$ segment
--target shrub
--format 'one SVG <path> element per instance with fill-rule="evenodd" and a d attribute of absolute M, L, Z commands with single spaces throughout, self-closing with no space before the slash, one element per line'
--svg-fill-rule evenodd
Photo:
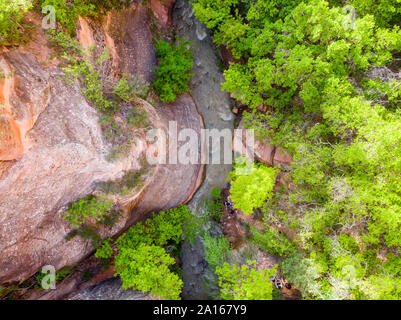
<path fill-rule="evenodd" d="M 142 108 L 137 106 L 138 107 L 133 107 L 128 110 L 127 113 L 127 121 L 130 126 L 137 128 L 145 128 L 150 126 L 149 116 L 147 112 Z"/>
<path fill-rule="evenodd" d="M 251 241 L 257 245 L 260 249 L 268 253 L 276 255 L 287 255 L 296 251 L 296 246 L 282 234 L 279 233 L 271 227 L 267 227 L 262 233 L 253 227 L 252 226 L 250 230 L 251 234 Z"/>
<path fill-rule="evenodd" d="M 71 231 L 65 236 L 65 240 L 69 241 L 70 240 L 77 236 L 81 237 L 81 238 L 86 240 L 90 240 L 93 247 L 94 248 L 98 248 L 102 243 L 102 239 L 100 235 L 98 233 L 96 228 L 92 226 L 81 226 Z"/>
<path fill-rule="evenodd" d="M 68 266 L 61 268 L 62 269 L 56 271 L 55 278 L 55 280 L 56 284 L 63 280 L 75 271 L 76 268 L 74 267 L 69 267 Z M 42 281 L 44 278 L 48 273 L 43 273 L 40 271 L 36 274 L 35 279 L 36 281 L 35 288 L 42 288 Z"/>
<path fill-rule="evenodd" d="M 139 97 L 141 98 L 145 98 L 149 90 L 149 86 L 148 85 L 141 75 L 135 76 L 133 75 L 123 74 L 121 78 L 117 84 L 115 84 L 112 92 L 118 96 L 121 100 L 129 102 L 134 101 Z"/>
<path fill-rule="evenodd" d="M 214 187 L 211 191 L 211 199 L 207 197 L 204 201 L 203 206 L 205 213 L 208 217 L 209 218 L 214 220 L 218 222 L 221 218 L 223 214 L 223 206 L 221 192 L 219 188 L 218 187 Z"/>
<path fill-rule="evenodd" d="M 108 239 L 104 240 L 102 246 L 99 247 L 95 253 L 95 257 L 102 259 L 109 259 L 111 256 L 112 258 L 113 250 L 110 243 L 112 241 L 109 237 Z"/>
<path fill-rule="evenodd" d="M 234 165 L 234 171 L 230 172 L 229 178 L 231 182 L 230 196 L 234 203 L 234 207 L 241 210 L 246 214 L 251 214 L 255 208 L 261 207 L 264 201 L 272 197 L 272 192 L 275 182 L 275 177 L 278 171 L 278 169 L 266 166 L 262 164 L 257 164 L 252 168 L 250 173 L 246 175 L 237 173 L 241 168 L 245 168 L 246 163 Z"/>
<path fill-rule="evenodd" d="M 206 235 L 203 240 L 203 245 L 205 252 L 205 258 L 210 267 L 215 270 L 217 266 L 221 266 L 225 261 L 230 250 L 230 244 L 224 236 L 217 238 Z"/>
<path fill-rule="evenodd" d="M 104 14 L 108 11 L 114 9 L 121 9 L 125 6 L 129 5 L 129 1 L 114 0 L 110 1 L 102 0 L 72 0 L 67 2 L 67 0 L 43 0 L 41 6 L 42 8 L 48 5 L 54 6 L 56 13 L 56 20 L 66 29 L 69 34 L 74 35 L 77 24 L 78 16 L 84 16 L 82 17 L 90 16 L 94 17 L 99 15 Z"/>
<path fill-rule="evenodd" d="M 186 48 L 191 44 L 180 39 L 177 45 L 171 45 L 163 40 L 157 41 L 155 45 L 157 57 L 159 58 L 159 66 L 155 67 L 156 75 L 153 85 L 156 92 L 159 96 L 162 102 L 173 102 L 178 94 L 189 92 L 188 83 L 192 75 L 190 72 L 193 66 L 192 51 Z"/>
<path fill-rule="evenodd" d="M 283 263 L 283 268 L 294 270 L 287 277 L 294 277 L 306 297 L 323 297 L 352 298 L 347 290 L 342 290 L 342 270 L 345 264 L 354 268 L 362 289 L 353 297 L 371 296 L 376 286 L 376 279 L 383 279 L 383 296 L 390 295 L 399 296 L 396 288 L 400 282 L 400 274 L 389 277 L 383 267 L 383 260 L 377 257 L 401 244 L 399 235 L 401 203 L 400 190 L 401 123 L 399 115 L 400 80 L 390 72 L 400 68 L 401 34 L 399 26 L 401 9 L 399 0 L 361 0 L 255 1 L 245 4 L 240 1 L 208 0 L 194 0 L 194 12 L 214 33 L 216 45 L 225 45 L 239 61 L 231 64 L 224 73 L 225 81 L 221 86 L 248 108 L 243 114 L 246 128 L 255 129 L 257 137 L 291 152 L 294 161 L 287 171 L 289 180 L 285 196 L 275 203 L 269 201 L 270 221 L 280 219 L 296 233 L 298 244 L 308 251 L 318 252 L 320 271 L 314 271 L 314 260 L 290 255 Z M 265 185 L 271 186 L 271 182 L 257 182 L 243 178 L 235 196 L 248 213 L 263 201 L 265 191 L 258 193 Z M 267 249 L 282 252 L 286 248 L 276 247 L 276 238 L 272 237 L 273 245 L 268 242 L 272 235 L 268 231 L 268 236 L 257 235 L 256 240 Z M 357 244 L 341 243 L 340 235 L 349 234 L 357 240 Z M 333 249 L 324 240 L 337 238 L 341 244 Z M 356 7 L 356 17 L 349 13 L 349 5 Z M 286 219 L 279 218 L 280 210 L 287 211 Z M 250 193 L 257 195 L 254 200 Z"/>
<path fill-rule="evenodd" d="M 321 297 L 320 290 L 320 286 L 318 280 L 320 276 L 314 263 L 312 259 L 303 258 L 301 254 L 296 253 L 289 256 L 281 262 L 281 269 L 284 275 L 288 281 L 294 284 L 296 288 L 300 290 L 304 298 L 310 297 Z"/>
<path fill-rule="evenodd" d="M 24 32 L 27 32 L 21 24 L 21 20 L 26 12 L 32 7 L 32 1 L 28 0 L 0 0 L 0 47 L 3 45 L 12 44 L 20 41 Z"/>
<path fill-rule="evenodd" d="M 225 300 L 272 300 L 272 293 L 273 289 L 272 282 L 268 279 L 276 273 L 276 269 L 268 270 L 264 269 L 264 270 L 257 271 L 253 266 L 255 262 L 248 261 L 248 265 L 243 265 L 240 267 L 226 263 L 222 267 L 218 266 L 216 269 L 216 273 L 219 277 L 219 285 L 221 289 L 221 298 Z"/>
<path fill-rule="evenodd" d="M 104 218 L 112 213 L 113 202 L 101 197 L 87 196 L 69 205 L 64 215 L 63 219 L 68 221 L 73 227 L 78 227 L 87 222 L 94 222 L 102 221 Z"/>
<path fill-rule="evenodd" d="M 183 284 L 181 279 L 169 270 L 169 266 L 175 263 L 174 259 L 166 253 L 164 248 L 153 245 L 147 245 L 142 243 L 134 249 L 128 248 L 120 249 L 119 254 L 116 256 L 115 263 L 116 274 L 120 275 L 124 289 L 131 288 L 135 290 L 141 290 L 166 299 L 178 300 Z"/>

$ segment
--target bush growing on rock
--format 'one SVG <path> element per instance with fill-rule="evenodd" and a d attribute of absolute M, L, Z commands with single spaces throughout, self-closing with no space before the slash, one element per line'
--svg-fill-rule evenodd
<path fill-rule="evenodd" d="M 68 221 L 73 227 L 78 227 L 82 225 L 87 222 L 96 222 L 101 221 L 108 215 L 112 213 L 113 202 L 101 197 L 88 196 L 69 205 L 63 217 L 63 219 Z"/>
<path fill-rule="evenodd" d="M 256 228 L 252 227 L 250 229 L 251 237 L 251 241 L 254 243 L 262 250 L 269 253 L 282 256 L 290 254 L 296 252 L 296 246 L 282 234 L 278 233 L 277 231 L 270 227 L 265 228 L 263 232 L 258 231 Z"/>
<path fill-rule="evenodd" d="M 187 47 L 191 44 L 180 39 L 177 44 L 172 45 L 165 41 L 161 40 L 157 41 L 155 45 L 156 49 L 156 53 L 159 60 L 159 66 L 155 66 L 156 76 L 153 85 L 162 102 L 173 102 L 178 94 L 189 92 L 188 83 L 192 75 L 190 72 L 193 66 L 192 51 Z"/>

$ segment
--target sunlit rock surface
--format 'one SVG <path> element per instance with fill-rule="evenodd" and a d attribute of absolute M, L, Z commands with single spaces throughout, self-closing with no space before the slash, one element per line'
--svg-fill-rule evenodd
<path fill-rule="evenodd" d="M 141 160 L 149 146 L 143 131 L 138 130 L 135 141 L 128 155 L 114 162 L 108 162 L 105 158 L 110 151 L 111 146 L 105 143 L 99 124 L 99 116 L 95 109 L 81 96 L 78 82 L 72 87 L 59 78 L 64 74 L 57 66 L 57 61 L 48 61 L 52 49 L 39 27 L 33 41 L 24 46 L 0 52 L 0 63 L 4 70 L 12 72 L 10 76 L 0 80 L 0 103 L 7 106 L 1 110 L 0 131 L 6 132 L 0 140 L 0 283 L 21 282 L 34 274 L 44 265 L 53 265 L 56 269 L 79 262 L 93 250 L 89 241 L 77 237 L 67 242 L 64 238 L 71 229 L 67 222 L 63 220 L 61 212 L 66 205 L 94 191 L 96 182 L 120 179 L 125 170 L 139 170 L 142 166 Z M 95 51 L 100 52 L 108 45 L 111 59 L 106 66 L 106 72 L 111 76 L 123 73 L 141 74 L 146 80 L 151 80 L 153 67 L 156 61 L 150 29 L 151 10 L 139 3 L 134 3 L 132 7 L 121 12 L 112 12 L 100 22 L 80 19 L 78 37 L 84 47 L 95 45 Z M 102 236 L 110 236 L 121 232 L 129 226 L 153 211 L 173 207 L 190 199 L 201 183 L 204 166 L 199 164 L 181 165 L 159 165 L 149 168 L 143 188 L 126 196 L 115 196 L 115 200 L 123 209 L 123 216 L 112 230 L 101 230 Z M 204 124 L 190 95 L 182 95 L 172 104 L 160 104 L 155 107 L 142 100 L 142 105 L 148 111 L 152 127 L 167 129 L 169 121 L 177 121 L 178 128 L 192 128 L 198 133 Z"/>

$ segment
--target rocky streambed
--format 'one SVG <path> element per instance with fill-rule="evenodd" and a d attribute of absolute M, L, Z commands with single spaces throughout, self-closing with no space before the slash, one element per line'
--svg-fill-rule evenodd
<path fill-rule="evenodd" d="M 205 26 L 195 18 L 191 4 L 185 0 L 178 0 L 173 11 L 173 21 L 179 35 L 184 36 L 187 40 L 192 42 L 192 47 L 194 51 L 194 61 L 193 76 L 190 83 L 191 93 L 196 105 L 204 120 L 206 129 L 216 129 L 220 131 L 226 129 L 233 130 L 235 118 L 230 109 L 230 99 L 227 93 L 222 91 L 220 84 L 225 80 L 219 66 L 219 60 L 216 49 Z M 216 289 L 205 286 L 204 278 L 207 279 L 213 276 L 213 272 L 209 269 L 205 260 L 202 240 L 197 238 L 194 244 L 184 243 L 182 249 L 182 265 L 184 286 L 182 295 L 183 299 L 208 299 Z M 189 209 L 196 214 L 203 214 L 202 202 L 209 197 L 212 189 L 217 186 L 222 189 L 227 185 L 226 177 L 232 169 L 232 165 L 223 163 L 223 150 L 221 150 L 220 159 L 223 164 L 210 164 L 206 166 L 206 172 L 204 182 L 188 204 Z M 215 225 L 211 231 L 216 236 L 222 235 L 221 229 Z M 209 159 L 212 159 L 212 149 L 209 149 Z"/>

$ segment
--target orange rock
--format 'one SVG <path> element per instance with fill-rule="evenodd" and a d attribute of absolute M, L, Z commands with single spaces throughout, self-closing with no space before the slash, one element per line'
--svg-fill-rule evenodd
<path fill-rule="evenodd" d="M 13 71 L 13 77 L 0 80 L 0 104 L 8 106 L 2 112 L 3 117 L 0 121 L 0 131 L 6 132 L 0 142 L 0 160 L 15 160 L 0 162 L 0 284 L 24 280 L 36 273 L 41 266 L 49 264 L 58 269 L 66 265 L 72 265 L 80 261 L 93 250 L 87 241 L 77 237 L 67 242 L 64 237 L 72 229 L 62 217 L 62 212 L 67 204 L 94 192 L 96 182 L 120 179 L 125 172 L 143 167 L 141 159 L 148 146 L 143 132 L 137 135 L 134 143 L 126 156 L 112 163 L 104 159 L 112 147 L 104 139 L 99 122 L 99 115 L 90 103 L 82 96 L 79 84 L 69 85 L 60 78 L 61 70 L 55 66 L 49 67 L 44 65 L 37 55 L 40 50 L 36 46 L 49 46 L 43 50 L 51 51 L 48 42 L 40 41 L 35 45 L 36 38 L 24 48 L 37 48 L 30 53 L 20 47 L 0 51 L 0 65 L 5 72 Z M 141 5 L 135 5 L 124 10 L 110 12 L 106 18 L 87 22 L 85 36 L 80 39 L 88 45 L 94 39 L 96 52 L 101 51 L 107 44 L 112 46 L 113 63 L 105 64 L 107 74 L 120 73 L 142 74 L 146 80 L 150 80 L 153 69 L 157 62 L 149 26 L 149 9 Z M 114 200 L 124 209 L 122 217 L 113 228 L 98 231 L 104 238 L 115 235 L 152 212 L 174 207 L 189 200 L 202 182 L 204 166 L 199 164 L 182 165 L 157 165 L 150 167 L 142 188 L 125 196 L 113 195 Z M 174 103 L 162 105 L 157 109 L 142 100 L 142 105 L 149 114 L 149 120 L 154 128 L 167 128 L 169 121 L 177 121 L 179 128 L 190 128 L 197 132 L 205 128 L 191 95 L 180 95 Z"/>
<path fill-rule="evenodd" d="M 177 0 L 150 0 L 150 7 L 153 12 L 154 16 L 156 17 L 163 27 L 170 27 L 172 24 L 172 10 L 176 1 Z"/>
<path fill-rule="evenodd" d="M 276 165 L 280 163 L 285 164 L 290 164 L 293 160 L 292 156 L 287 153 L 281 151 L 280 148 L 276 148 L 273 161 L 273 164 Z"/>
<path fill-rule="evenodd" d="M 19 127 L 16 123 L 6 111 L 2 111 L 4 112 L 0 112 L 0 160 L 5 161 L 9 160 L 13 160 L 17 158 L 23 154 L 23 147 L 21 139 Z"/>

